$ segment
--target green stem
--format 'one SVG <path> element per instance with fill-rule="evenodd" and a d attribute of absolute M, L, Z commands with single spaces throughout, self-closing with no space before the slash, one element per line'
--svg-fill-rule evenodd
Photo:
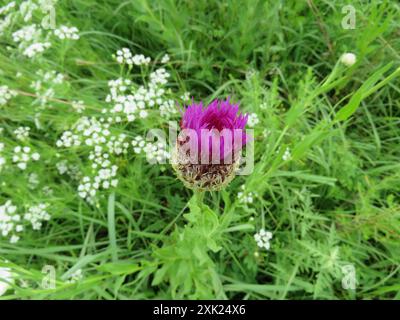
<path fill-rule="evenodd" d="M 198 208 L 202 208 L 204 203 L 204 199 L 205 193 L 204 191 L 199 191 L 195 190 L 193 196 L 197 205 L 200 207 Z"/>

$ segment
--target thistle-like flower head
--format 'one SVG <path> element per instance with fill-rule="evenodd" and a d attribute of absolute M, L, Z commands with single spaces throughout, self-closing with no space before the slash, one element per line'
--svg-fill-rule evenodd
<path fill-rule="evenodd" d="M 184 183 L 187 187 L 198 190 L 218 190 L 224 187 L 234 178 L 235 172 L 239 165 L 240 155 L 243 146 L 248 142 L 249 138 L 246 134 L 245 129 L 247 121 L 247 115 L 239 114 L 239 105 L 230 103 L 229 99 L 223 101 L 215 100 L 207 106 L 203 106 L 201 102 L 198 104 L 194 103 L 190 105 L 184 110 L 181 122 L 181 130 L 173 157 L 173 164 L 178 176 Z"/>

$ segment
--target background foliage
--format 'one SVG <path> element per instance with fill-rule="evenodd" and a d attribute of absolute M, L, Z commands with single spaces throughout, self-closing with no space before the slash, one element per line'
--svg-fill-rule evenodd
<path fill-rule="evenodd" d="M 124 74 L 136 79 L 141 74 L 124 72 L 111 56 L 123 46 L 157 60 L 167 53 L 172 57 L 167 67 L 172 76 L 168 86 L 177 102 L 187 90 L 196 101 L 229 96 L 240 102 L 244 111 L 256 113 L 260 121 L 255 127 L 255 170 L 250 176 L 237 177 L 225 191 L 206 194 L 203 206 L 175 177 L 170 165 L 149 165 L 144 156 L 136 156 L 131 152 L 119 159 L 118 187 L 98 193 L 93 205 L 78 196 L 75 182 L 57 172 L 56 163 L 62 158 L 76 164 L 81 172 L 89 170 L 81 150 L 65 150 L 55 147 L 58 138 L 82 116 L 66 104 L 51 100 L 51 107 L 40 108 L 37 97 L 22 94 L 0 108 L 1 141 L 7 145 L 18 146 L 12 131 L 21 126 L 31 126 L 30 145 L 40 152 L 41 159 L 22 172 L 12 165 L 1 172 L 0 205 L 11 199 L 17 205 L 39 202 L 48 202 L 51 218 L 39 232 L 27 231 L 15 245 L 0 237 L 0 263 L 11 268 L 16 275 L 16 282 L 3 298 L 100 299 L 205 298 L 242 299 L 396 299 L 400 297 L 400 179 L 399 80 L 395 77 L 384 80 L 399 66 L 399 6 L 396 1 L 353 1 L 357 16 L 355 30 L 346 30 L 341 27 L 343 1 L 289 1 L 75 0 L 57 2 L 57 22 L 78 27 L 81 33 L 79 41 L 55 44 L 39 58 L 29 59 L 9 49 L 13 45 L 8 37 L 0 38 L 0 84 L 22 92 L 31 93 L 37 70 L 53 70 L 65 74 L 67 83 L 56 89 L 56 98 L 63 101 L 84 100 L 87 114 L 101 117 L 108 81 Z M 164 128 L 167 122 L 163 117 L 153 116 L 129 126 L 122 125 L 117 129 L 132 138 L 152 128 Z M 357 278 L 356 291 L 342 288 L 342 266 L 354 264 Z M 57 287 L 53 291 L 41 288 L 44 264 L 56 267 Z M 267 251 L 257 247 L 253 237 L 260 227 L 272 231 L 271 249 Z M 336 63 L 343 52 L 355 52 L 359 61 L 350 69 Z M 243 204 L 236 197 L 242 186 L 254 195 L 253 203 Z M 40 184 L 33 190 L 28 187 L 29 173 L 39 174 Z M 80 268 L 84 278 L 74 283 L 65 280 Z M 286 147 L 291 151 L 291 159 L 281 160 Z M 42 191 L 45 186 L 54 191 L 51 197 Z M 41 115 L 40 127 L 34 119 L 39 111 Z M 334 78 L 325 82 L 334 69 Z"/>

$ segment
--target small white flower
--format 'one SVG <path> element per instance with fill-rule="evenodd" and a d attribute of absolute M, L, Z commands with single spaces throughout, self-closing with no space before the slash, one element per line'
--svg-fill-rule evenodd
<path fill-rule="evenodd" d="M 30 129 L 29 127 L 19 127 L 13 131 L 17 139 L 21 141 L 23 141 L 27 139 L 29 137 Z"/>
<path fill-rule="evenodd" d="M 10 90 L 8 86 L 4 85 L 2 86 L 0 86 L 0 106 L 5 105 L 9 100 L 17 95 L 17 94 L 14 90 Z"/>
<path fill-rule="evenodd" d="M 260 229 L 259 232 L 254 235 L 254 239 L 256 242 L 258 247 L 268 250 L 270 249 L 270 241 L 272 238 L 273 237 L 272 232 L 268 231 L 267 231 L 264 229 Z"/>
<path fill-rule="evenodd" d="M 340 61 L 340 62 L 346 66 L 350 67 L 355 64 L 357 59 L 356 60 L 356 55 L 352 53 L 345 53 L 341 56 Z"/>
<path fill-rule="evenodd" d="M 78 33 L 79 31 L 76 27 L 72 27 L 62 26 L 55 30 L 54 31 L 54 35 L 58 37 L 58 38 L 62 40 L 66 39 L 77 40 L 80 38 Z"/>
<path fill-rule="evenodd" d="M 167 54 L 166 54 L 162 57 L 161 62 L 163 64 L 165 64 L 169 62 L 170 60 L 170 56 Z"/>
<path fill-rule="evenodd" d="M 291 153 L 289 148 L 287 147 L 282 157 L 283 160 L 286 161 L 290 160 L 291 158 Z"/>
<path fill-rule="evenodd" d="M 133 55 L 129 48 L 123 48 L 122 49 L 117 51 L 115 57 L 116 61 L 120 64 L 136 65 L 138 66 L 142 65 L 146 65 L 150 63 L 151 59 L 141 54 Z"/>
<path fill-rule="evenodd" d="M 36 152 L 31 155 L 32 160 L 37 161 L 40 159 L 40 154 Z"/>
<path fill-rule="evenodd" d="M 254 199 L 255 193 L 247 191 L 245 191 L 245 185 L 242 185 L 240 189 L 242 190 L 240 191 L 239 191 L 237 195 L 239 203 L 244 204 L 249 204 L 253 203 Z"/>
<path fill-rule="evenodd" d="M 79 100 L 80 101 L 72 101 L 72 105 L 73 109 L 77 111 L 77 113 L 81 113 L 85 110 L 85 106 L 83 101 Z"/>
<path fill-rule="evenodd" d="M 184 92 L 184 94 L 180 97 L 184 102 L 185 100 L 185 102 L 190 100 L 190 92 Z"/>
<path fill-rule="evenodd" d="M 253 127 L 257 125 L 259 123 L 259 119 L 256 113 L 250 113 L 248 116 L 248 118 L 247 123 L 249 127 Z"/>
<path fill-rule="evenodd" d="M 27 56 L 27 57 L 31 58 L 35 56 L 40 53 L 42 53 L 51 46 L 51 43 L 49 42 L 38 42 L 30 45 L 23 51 L 23 55 Z"/>
<path fill-rule="evenodd" d="M 45 221 L 49 221 L 51 217 L 49 213 L 46 210 L 48 206 L 48 204 L 42 203 L 41 204 L 34 206 L 29 207 L 27 212 L 23 215 L 24 219 L 30 222 L 34 230 L 40 230 L 42 226 L 42 222 Z"/>
<path fill-rule="evenodd" d="M 16 214 L 17 209 L 9 199 L 7 202 L 0 207 L 0 236 L 6 237 L 10 237 L 9 239 L 10 243 L 15 243 L 19 240 L 19 236 L 16 234 L 24 230 L 20 223 L 21 217 L 17 212 Z"/>

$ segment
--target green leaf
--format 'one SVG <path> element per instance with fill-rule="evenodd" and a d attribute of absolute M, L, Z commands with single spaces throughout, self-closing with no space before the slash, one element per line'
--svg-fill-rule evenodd
<path fill-rule="evenodd" d="M 110 263 L 103 264 L 97 267 L 97 270 L 110 273 L 114 275 L 118 275 L 125 274 L 125 275 L 134 273 L 142 269 L 141 268 L 141 267 L 136 264 L 126 261 L 122 262 Z"/>
<path fill-rule="evenodd" d="M 337 112 L 335 119 L 337 121 L 343 121 L 347 119 L 356 112 L 362 100 L 364 99 L 378 90 L 400 74 L 400 68 L 396 69 L 393 73 L 377 84 L 376 83 L 383 75 L 383 74 L 389 70 L 393 63 L 390 63 L 385 66 L 381 68 L 368 78 L 364 83 L 354 94 L 348 103 L 341 109 Z"/>
<path fill-rule="evenodd" d="M 116 239 L 115 218 L 115 193 L 113 192 L 109 195 L 108 204 L 107 219 L 108 225 L 109 241 L 111 250 L 112 260 L 117 262 L 118 258 L 117 252 L 118 250 Z"/>

